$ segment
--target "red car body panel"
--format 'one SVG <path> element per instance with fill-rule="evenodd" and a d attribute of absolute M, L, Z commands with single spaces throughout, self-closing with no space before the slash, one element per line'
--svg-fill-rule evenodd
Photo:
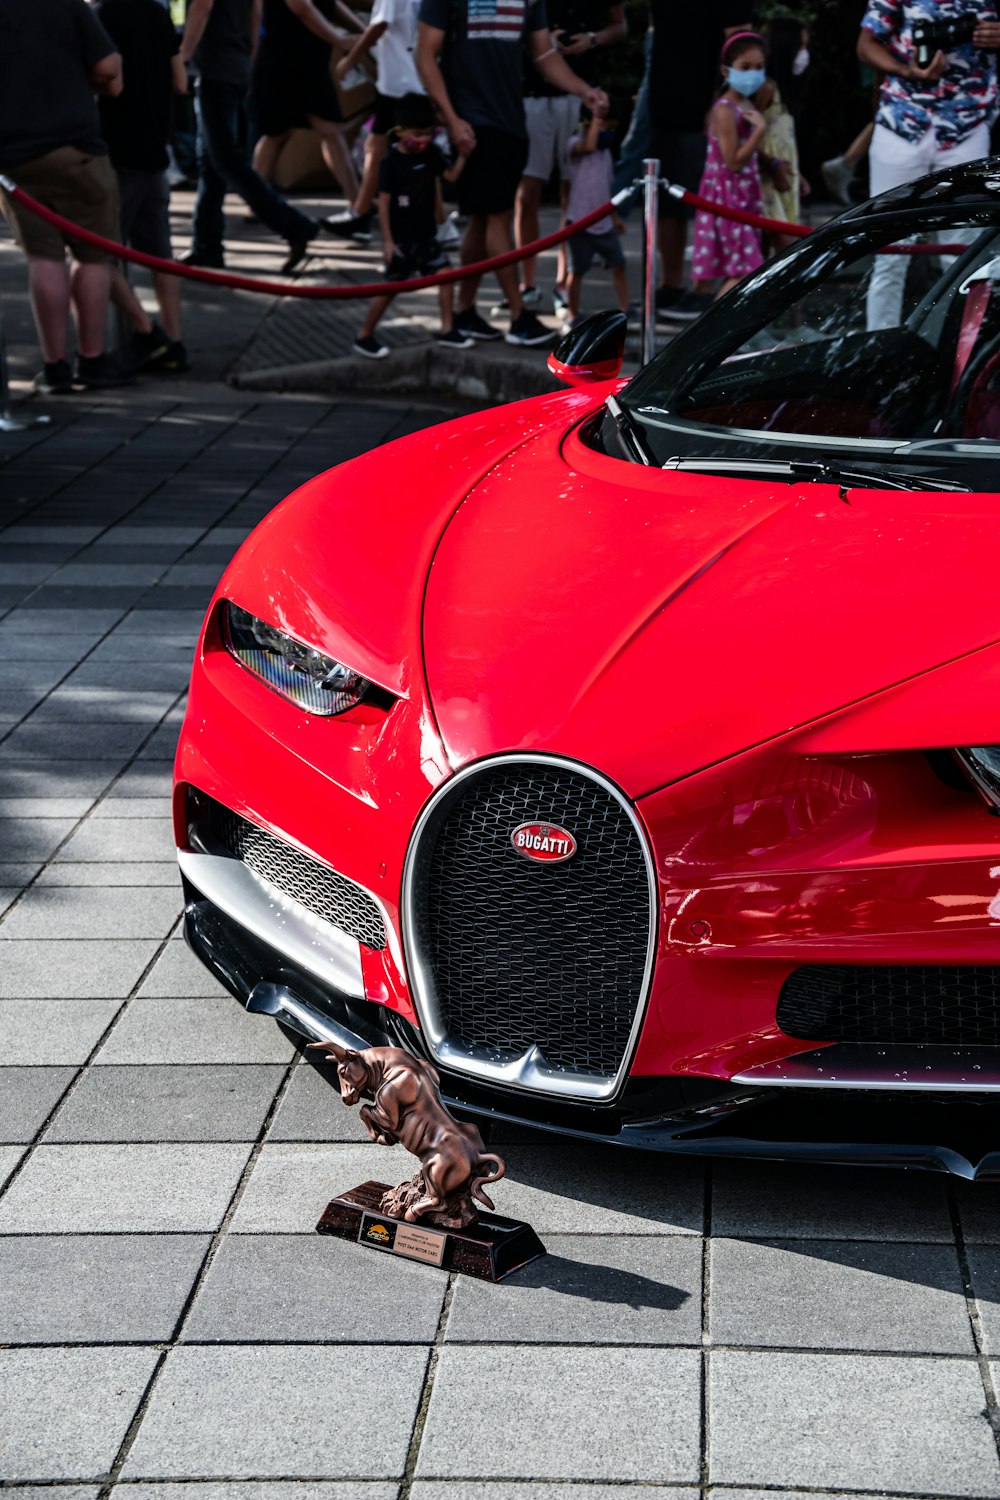
<path fill-rule="evenodd" d="M 659 932 L 654 977 L 631 1074 L 719 1077 L 814 1046 L 779 1032 L 775 1000 L 785 976 L 806 962 L 1000 963 L 1000 824 L 978 800 L 936 777 L 921 749 L 1000 740 L 1000 622 L 994 589 L 997 497 L 849 490 L 647 470 L 590 451 L 574 428 L 606 393 L 588 389 L 501 408 L 411 436 L 313 480 L 272 512 L 222 577 L 199 647 L 177 763 L 176 834 L 186 845 L 185 789 L 190 784 L 303 849 L 376 895 L 389 921 L 389 949 L 363 953 L 366 994 L 416 1022 L 400 941 L 400 894 L 408 843 L 427 798 L 460 766 L 515 749 L 557 754 L 600 770 L 630 798 L 650 838 L 659 886 Z M 366 705 L 333 720 L 308 715 L 244 670 L 221 642 L 216 604 L 224 597 L 337 658 L 400 698 L 390 711 Z"/>

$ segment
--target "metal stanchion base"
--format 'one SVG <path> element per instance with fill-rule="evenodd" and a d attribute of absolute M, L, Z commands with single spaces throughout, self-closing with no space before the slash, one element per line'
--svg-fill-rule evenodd
<path fill-rule="evenodd" d="M 0 433 L 28 430 L 32 428 L 50 425 L 53 419 L 49 415 L 17 416 L 8 411 L 0 413 Z"/>

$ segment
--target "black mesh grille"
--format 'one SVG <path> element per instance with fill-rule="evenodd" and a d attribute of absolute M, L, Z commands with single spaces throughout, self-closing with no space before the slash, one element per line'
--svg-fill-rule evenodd
<path fill-rule="evenodd" d="M 620 802 L 591 778 L 556 766 L 514 764 L 492 767 L 466 779 L 442 802 L 423 835 L 414 872 L 415 931 L 448 1041 L 488 1050 L 498 1061 L 511 1060 L 537 1045 L 549 1070 L 611 1078 L 621 1067 L 643 990 L 650 918 L 647 869 L 639 836 Z M 524 822 L 553 823 L 569 831 L 577 841 L 577 853 L 567 863 L 543 865 L 524 858 L 512 846 L 511 833 Z"/>
<path fill-rule="evenodd" d="M 347 879 L 217 802 L 211 801 L 211 827 L 215 840 L 268 882 L 319 916 L 373 949 L 381 950 L 386 947 L 384 924 L 379 907 L 368 893 Z"/>
<path fill-rule="evenodd" d="M 878 1043 L 945 1043 L 963 1045 L 1000 1045 L 1000 968 L 955 966 L 811 966 L 798 969 L 786 980 L 779 999 L 776 1022 L 786 1034 L 800 1039 Z"/>

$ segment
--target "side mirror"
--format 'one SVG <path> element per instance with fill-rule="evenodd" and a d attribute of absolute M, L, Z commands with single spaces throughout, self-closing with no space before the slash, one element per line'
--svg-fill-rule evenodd
<path fill-rule="evenodd" d="M 623 361 L 627 328 L 627 315 L 620 311 L 605 311 L 590 316 L 576 325 L 559 342 L 548 358 L 548 367 L 559 380 L 571 386 L 577 386 L 609 381 L 618 375 Z"/>

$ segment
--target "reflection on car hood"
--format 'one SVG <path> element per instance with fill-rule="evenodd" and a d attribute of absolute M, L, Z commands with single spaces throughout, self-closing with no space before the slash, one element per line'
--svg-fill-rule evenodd
<path fill-rule="evenodd" d="M 435 554 L 424 604 L 424 653 L 432 704 L 453 765 L 499 751 L 525 749 L 556 752 L 602 767 L 633 797 L 842 708 L 1000 638 L 994 556 L 1000 530 L 995 497 L 852 490 L 844 500 L 835 486 L 662 473 L 595 455 L 571 435 L 562 451 L 551 429 L 493 468 L 454 516 Z"/>

